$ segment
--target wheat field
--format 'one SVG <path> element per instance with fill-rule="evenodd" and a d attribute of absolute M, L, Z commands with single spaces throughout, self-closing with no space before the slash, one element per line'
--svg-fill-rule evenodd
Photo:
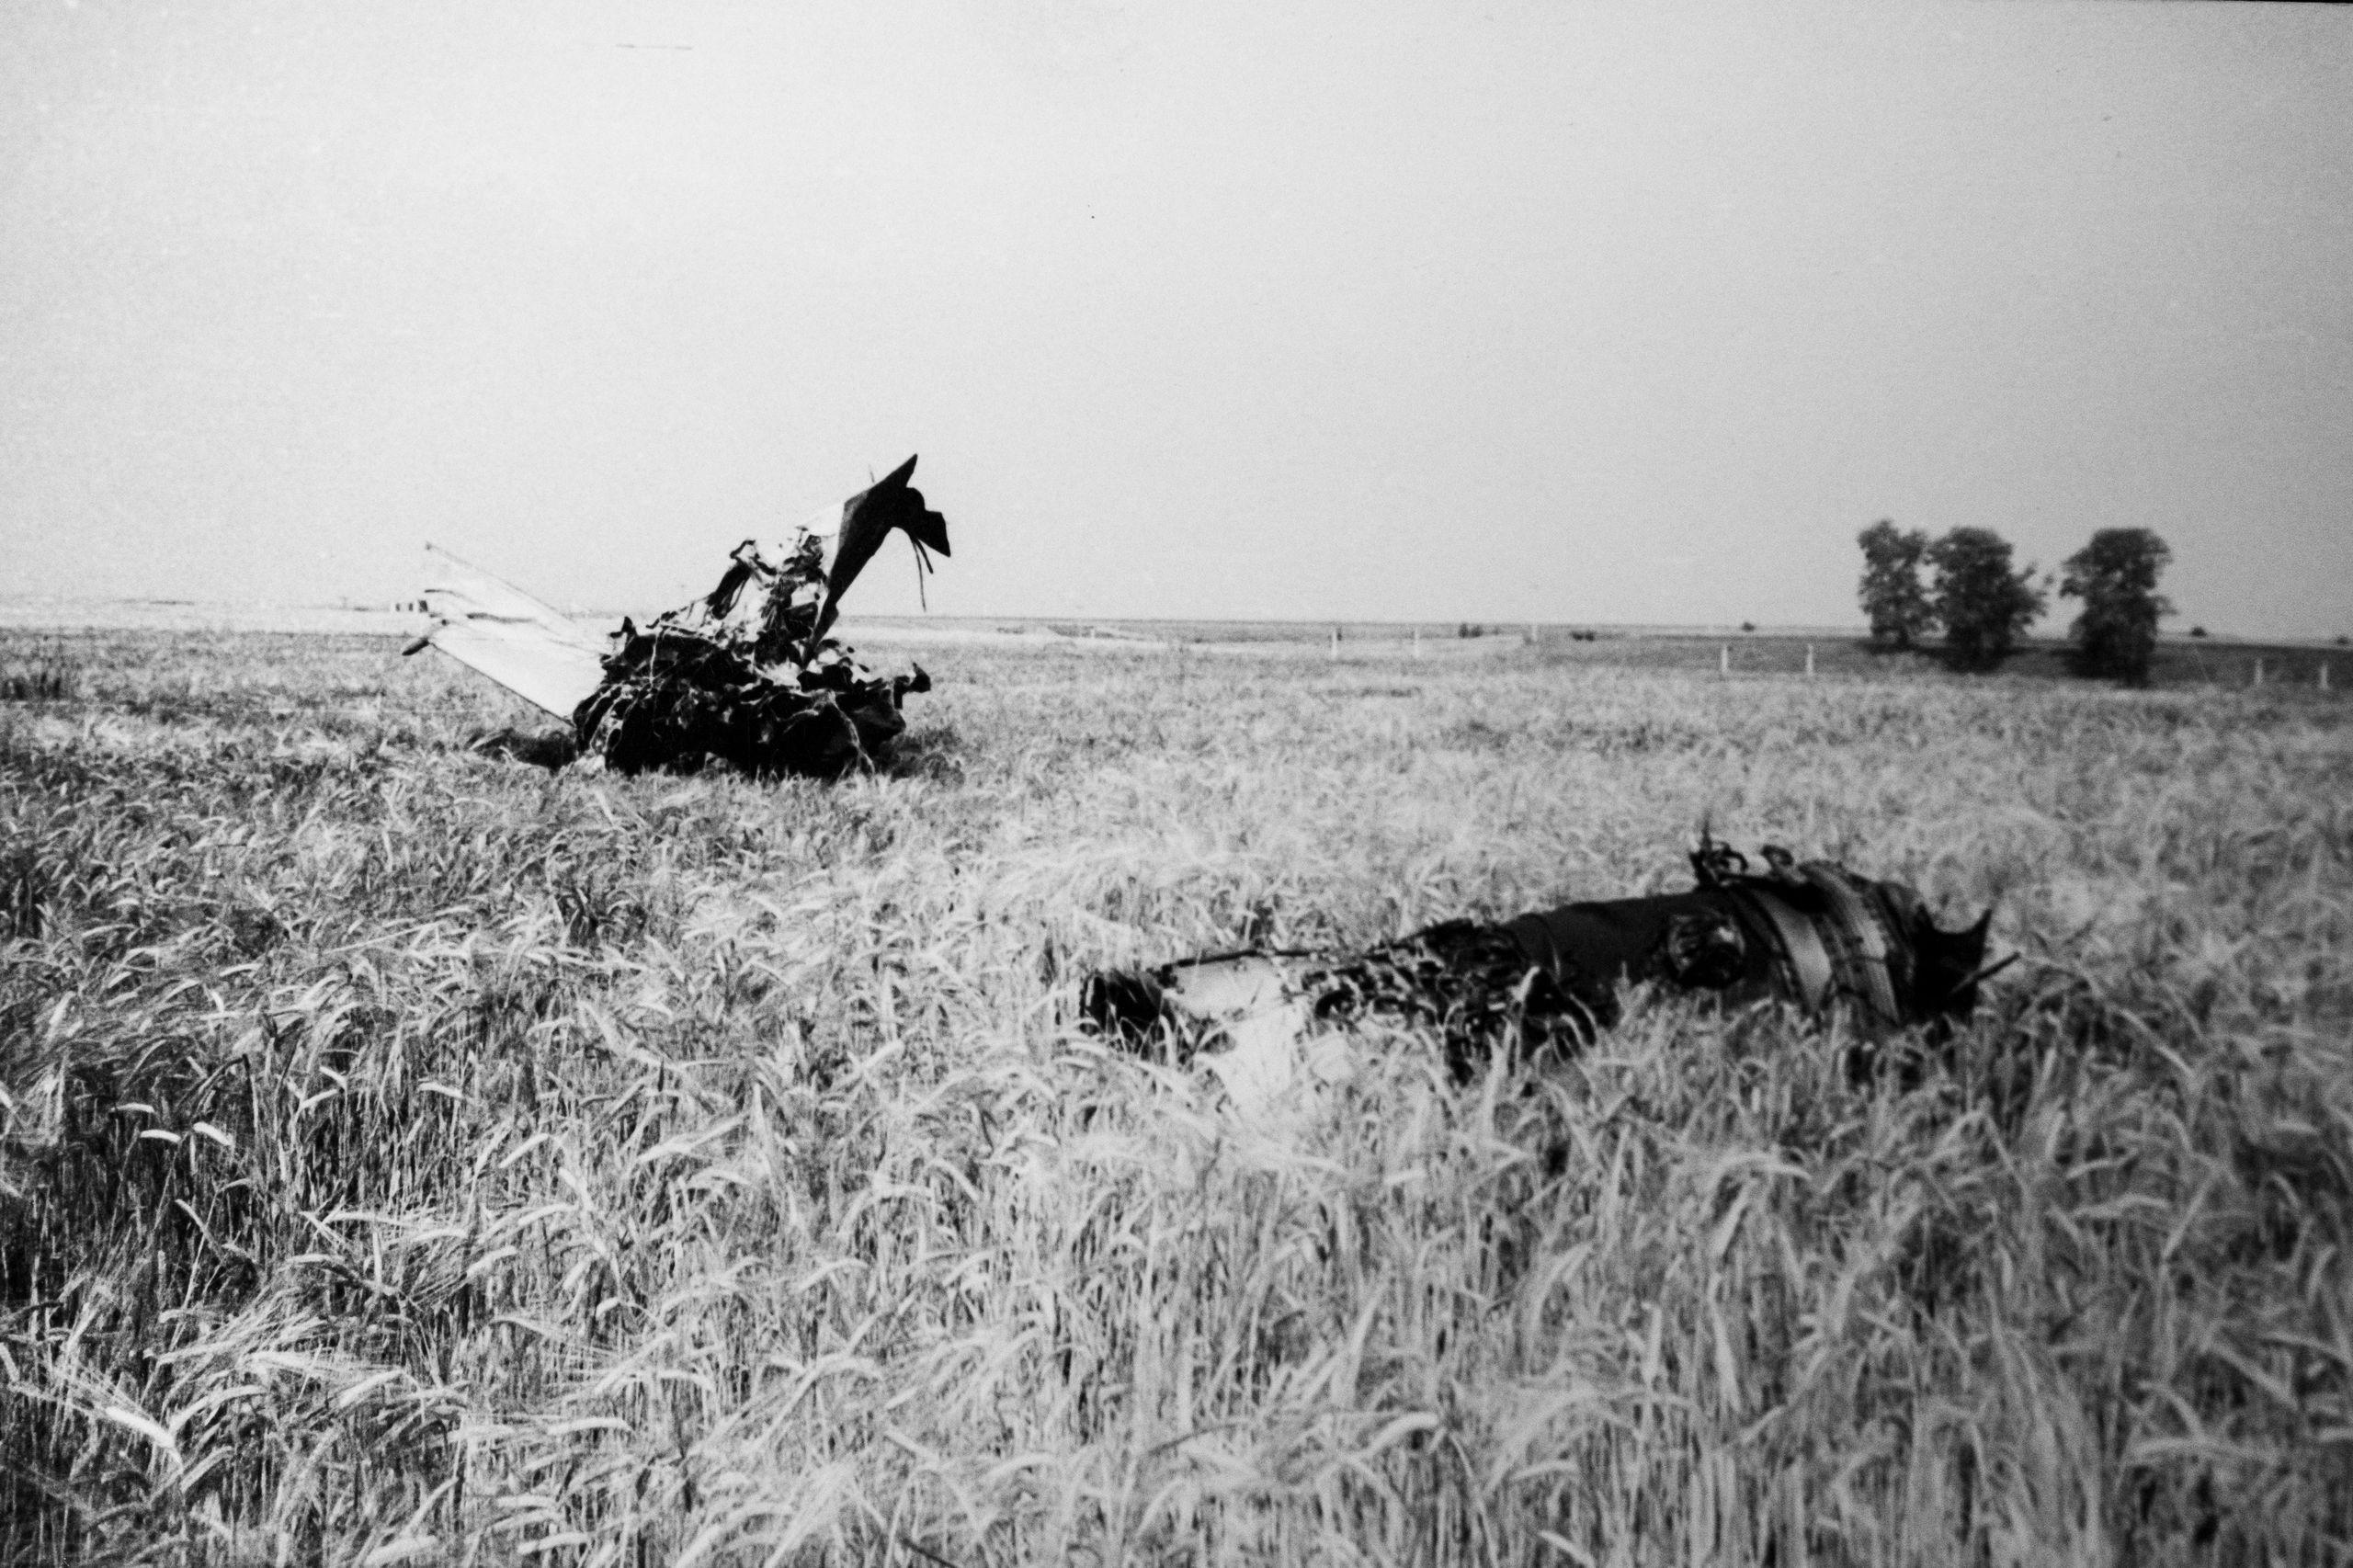
<path fill-rule="evenodd" d="M 524 716 L 457 667 L 365 637 L 0 632 L 0 1551 L 10 1562 L 644 1563 L 2334 1563 L 2353 1553 L 2353 737 L 2340 693 L 2101 687 L 1893 666 L 1815 679 L 1634 668 L 1539 647 L 1418 660 L 1397 653 L 916 651 L 937 680 L 892 772 L 831 785 L 546 773 L 466 752 L 467 732 Z M 1651 997 L 1570 1067 L 1452 1083 L 1427 1036 L 1370 1028 L 1272 1123 L 1233 1116 L 1211 1074 L 1111 1053 L 1075 1027 L 1072 994 L 1087 971 L 1248 942 L 1362 945 L 1438 920 L 1676 887 L 1700 826 L 1911 881 L 1952 916 L 1995 904 L 1996 947 L 2022 953 L 1966 1034 L 1850 1075 L 1843 1040 L 1771 1008 L 1726 1016 Z"/>

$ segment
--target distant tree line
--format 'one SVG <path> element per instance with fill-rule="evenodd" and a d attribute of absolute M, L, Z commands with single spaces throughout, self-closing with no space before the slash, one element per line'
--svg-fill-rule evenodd
<path fill-rule="evenodd" d="M 1894 650 L 1920 648 L 1940 634 L 1944 656 L 1961 669 L 1985 670 L 1999 666 L 2047 606 L 2049 578 L 2037 585 L 2035 566 L 2015 567 L 2011 544 L 1989 528 L 1960 527 L 1933 540 L 1923 530 L 1904 530 L 1883 518 L 1858 535 L 1865 563 L 1858 593 L 1875 645 Z M 2072 665 L 2078 675 L 2146 684 L 2159 621 L 2173 607 L 2155 588 L 2171 551 L 2149 528 L 2103 528 L 2064 563 L 2057 592 L 2085 604 L 2072 629 Z"/>

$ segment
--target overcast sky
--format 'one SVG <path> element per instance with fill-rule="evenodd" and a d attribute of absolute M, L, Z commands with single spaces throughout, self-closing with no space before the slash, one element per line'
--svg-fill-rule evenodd
<path fill-rule="evenodd" d="M 2172 543 L 2179 624 L 2274 636 L 2353 632 L 2353 13 L 2329 7 L 2200 4 L 1593 6 L 1563 0 L 959 4 L 155 4 L 11 0 L 0 17 L 0 591 L 319 602 L 413 596 L 428 539 L 563 603 L 654 608 L 709 586 L 736 540 L 770 535 L 911 453 L 954 539 L 929 602 L 953 613 L 1852 622 L 1861 527 L 1988 525 L 2050 566 L 2103 526 L 2150 526 Z M 851 608 L 912 610 L 914 566 L 894 542 Z"/>

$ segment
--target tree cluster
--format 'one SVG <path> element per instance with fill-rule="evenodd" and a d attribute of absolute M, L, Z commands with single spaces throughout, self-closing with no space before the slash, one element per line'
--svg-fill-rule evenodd
<path fill-rule="evenodd" d="M 2045 595 L 2034 583 L 2034 567 L 2013 568 L 2011 545 L 1988 528 L 1958 528 L 1933 540 L 1923 530 L 1899 530 L 1892 520 L 1881 519 L 1858 536 L 1866 562 L 1859 593 L 1875 644 L 1903 651 L 1921 645 L 1941 631 L 1946 655 L 1961 668 L 1994 668 L 2013 651 L 2020 636 L 2045 607 Z M 1933 575 L 1924 582 L 1924 567 Z"/>
<path fill-rule="evenodd" d="M 1990 670 L 2010 655 L 2049 599 L 2031 565 L 2015 567 L 2011 544 L 1989 528 L 1960 527 L 1933 540 L 1923 530 L 1904 530 L 1883 518 L 1858 535 L 1865 562 L 1858 594 L 1875 645 L 1895 650 L 1917 648 L 1941 633 L 1943 653 L 1963 669 Z M 2160 538 L 2146 528 L 2103 528 L 2064 564 L 2059 593 L 2084 600 L 2084 612 L 2073 625 L 2076 672 L 2137 685 L 2146 682 L 2159 619 L 2173 608 L 2155 587 L 2170 551 Z"/>

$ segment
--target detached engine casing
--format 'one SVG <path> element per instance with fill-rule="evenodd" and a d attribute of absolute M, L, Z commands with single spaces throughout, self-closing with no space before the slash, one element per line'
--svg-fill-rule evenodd
<path fill-rule="evenodd" d="M 1244 1043 L 1263 1047 L 1322 1022 L 1373 1014 L 1438 1027 L 1455 1074 L 1468 1077 L 1502 1043 L 1530 1052 L 1574 1049 L 1616 1021 L 1621 986 L 1644 982 L 1740 1003 L 1779 997 L 1820 1017 L 1841 1011 L 1867 1040 L 1908 1026 L 1964 1019 L 1976 1006 L 1991 913 L 1959 931 L 1938 928 L 1913 887 L 1862 877 L 1832 861 L 1804 862 L 1768 846 L 1761 872 L 1731 848 L 1707 840 L 1691 858 L 1699 883 L 1686 893 L 1565 904 L 1500 923 L 1449 921 L 1357 954 L 1331 955 L 1251 949 L 1092 976 L 1081 987 L 1081 1014 L 1097 1031 L 1134 1047 L 1165 1040 L 1180 1055 Z"/>

